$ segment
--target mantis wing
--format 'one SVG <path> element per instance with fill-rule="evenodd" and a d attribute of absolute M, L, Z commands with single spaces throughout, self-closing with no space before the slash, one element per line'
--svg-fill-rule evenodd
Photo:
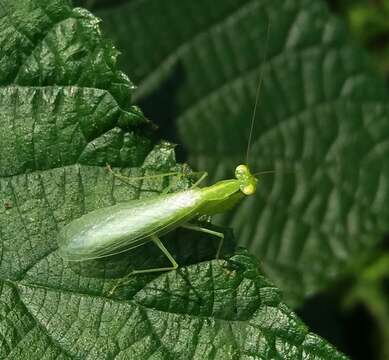
<path fill-rule="evenodd" d="M 118 204 L 90 212 L 66 225 L 60 232 L 58 242 L 60 255 L 67 260 L 80 261 L 109 256 L 128 250 L 146 243 L 151 235 L 165 233 L 179 226 L 183 223 L 195 217 L 198 213 L 198 209 L 202 202 L 201 190 L 193 189 L 177 193 L 169 194 L 143 200 L 136 200 Z"/>

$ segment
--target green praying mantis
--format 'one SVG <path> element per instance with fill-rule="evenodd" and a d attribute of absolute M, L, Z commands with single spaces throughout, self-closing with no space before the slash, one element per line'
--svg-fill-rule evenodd
<path fill-rule="evenodd" d="M 160 249 L 170 262 L 171 266 L 133 270 L 130 275 L 175 270 L 178 266 L 177 262 L 160 240 L 161 236 L 179 227 L 210 234 L 220 239 L 215 258 L 218 260 L 223 243 L 224 234 L 195 224 L 194 221 L 204 215 L 208 216 L 227 211 L 245 197 L 255 194 L 258 181 L 257 174 L 252 174 L 247 164 L 248 160 L 255 118 L 263 76 L 262 70 L 259 75 L 246 155 L 246 164 L 241 164 L 236 167 L 234 179 L 219 181 L 212 185 L 200 188 L 199 185 L 208 174 L 204 173 L 200 178 L 190 189 L 172 193 L 161 194 L 147 199 L 132 200 L 92 211 L 72 221 L 60 230 L 58 239 L 59 253 L 64 259 L 71 261 L 82 261 L 106 257 L 133 249 L 151 241 Z M 166 176 L 174 174 L 169 173 L 150 176 Z M 266 48 L 267 44 L 270 26 L 268 26 Z M 121 175 L 113 173 L 114 176 L 122 177 Z"/>

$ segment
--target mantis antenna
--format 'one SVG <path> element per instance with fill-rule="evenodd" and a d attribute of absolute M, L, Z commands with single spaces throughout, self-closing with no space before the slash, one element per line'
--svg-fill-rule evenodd
<path fill-rule="evenodd" d="M 257 172 L 251 175 L 256 176 L 266 174 L 272 174 L 276 172 L 275 170 L 270 170 L 266 171 L 263 171 Z"/>
<path fill-rule="evenodd" d="M 255 122 L 256 113 L 259 101 L 259 98 L 261 90 L 263 80 L 263 76 L 264 72 L 263 65 L 265 61 L 266 60 L 268 47 L 270 30 L 270 20 L 267 27 L 266 40 L 264 54 L 262 62 L 262 68 L 259 74 L 258 80 L 258 84 L 256 89 L 256 93 L 254 106 L 252 116 L 250 129 L 247 147 L 246 156 L 246 163 L 248 166 L 249 162 L 249 154 L 252 140 L 252 136 L 254 128 Z"/>
<path fill-rule="evenodd" d="M 266 174 L 272 174 L 278 172 L 275 170 L 265 170 L 267 171 L 262 171 L 254 173 L 251 175 L 256 176 Z M 287 173 L 294 173 L 294 171 L 292 170 L 285 170 L 282 172 Z"/>

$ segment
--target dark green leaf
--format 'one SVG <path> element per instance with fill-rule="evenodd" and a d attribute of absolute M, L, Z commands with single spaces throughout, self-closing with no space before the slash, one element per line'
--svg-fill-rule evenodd
<path fill-rule="evenodd" d="M 259 72 L 263 72 L 263 83 L 249 160 L 254 171 L 275 169 L 275 175 L 262 175 L 258 193 L 254 198 L 243 201 L 236 211 L 224 215 L 221 223 L 233 227 L 240 244 L 246 246 L 261 259 L 267 274 L 284 290 L 291 302 L 298 302 L 306 295 L 317 292 L 344 274 L 353 262 L 373 248 L 388 229 L 388 185 L 389 169 L 385 161 L 388 155 L 388 95 L 383 82 L 370 71 L 365 54 L 351 44 L 343 24 L 329 13 L 322 0 L 282 1 L 232 1 L 214 2 L 170 1 L 161 12 L 157 1 L 150 0 L 141 2 L 125 2 L 112 9 L 101 9 L 98 14 L 104 19 L 104 26 L 124 52 L 123 65 L 130 67 L 140 87 L 135 97 L 143 102 L 146 113 L 167 114 L 175 121 L 193 167 L 210 172 L 212 181 L 232 176 L 236 165 L 244 161 Z M 267 29 L 270 22 L 269 50 L 265 54 Z M 126 25 L 129 14 L 139 20 Z M 168 90 L 169 102 L 164 95 Z M 131 31 L 131 39 L 125 35 Z M 152 109 L 146 107 L 150 101 Z"/>
<path fill-rule="evenodd" d="M 129 105 L 133 86 L 126 76 L 117 70 L 115 49 L 101 37 L 96 19 L 83 9 L 71 9 L 66 1 L 35 0 L 3 1 L 0 22 L 0 66 L 1 70 L 0 109 L 2 130 L 0 134 L 0 237 L 1 241 L 0 274 L 0 357 L 14 359 L 255 359 L 341 359 L 345 358 L 327 343 L 310 332 L 282 301 L 280 291 L 262 276 L 257 261 L 244 250 L 234 250 L 230 233 L 226 232 L 227 242 L 223 260 L 208 260 L 214 256 L 215 243 L 208 238 L 181 231 L 170 235 L 169 247 L 183 266 L 175 272 L 132 277 L 112 294 L 112 287 L 135 266 L 144 267 L 164 262 L 163 257 L 149 244 L 127 253 L 100 260 L 70 263 L 57 256 L 56 238 L 60 228 L 84 213 L 122 201 L 156 195 L 170 183 L 167 178 L 151 178 L 127 184 L 118 180 L 105 167 L 106 163 L 117 166 L 114 170 L 128 176 L 170 171 L 186 172 L 187 167 L 176 164 L 174 146 L 164 141 L 154 146 L 148 136 L 149 124 L 138 108 Z M 188 187 L 190 179 L 178 177 L 173 191 Z"/>
<path fill-rule="evenodd" d="M 101 38 L 97 19 L 85 10 L 79 9 L 72 10 L 65 1 L 3 1 L 3 7 L 7 9 L 7 16 L 0 19 L 0 46 L 1 50 L 0 67 L 0 81 L 3 86 L 0 90 L 0 100 L 2 129 L 0 147 L 0 169 L 2 175 L 11 175 L 57 167 L 77 163 L 98 165 L 139 166 L 150 147 L 150 141 L 139 132 L 139 126 L 148 122 L 137 108 L 128 105 L 134 88 L 128 77 L 116 69 L 117 50 L 107 41 Z"/>

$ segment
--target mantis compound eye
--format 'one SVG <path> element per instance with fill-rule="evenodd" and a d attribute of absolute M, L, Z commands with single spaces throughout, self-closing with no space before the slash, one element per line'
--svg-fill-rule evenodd
<path fill-rule="evenodd" d="M 252 175 L 248 167 L 248 166 L 242 164 L 238 166 L 237 167 L 235 171 L 235 175 L 240 184 L 240 190 L 246 195 L 251 195 L 255 193 L 256 191 L 256 185 L 257 181 L 255 177 Z"/>
<path fill-rule="evenodd" d="M 241 186 L 241 191 L 246 195 L 251 195 L 255 193 L 256 192 L 256 188 L 255 184 L 251 183 L 250 183 L 246 185 L 242 187 Z"/>

